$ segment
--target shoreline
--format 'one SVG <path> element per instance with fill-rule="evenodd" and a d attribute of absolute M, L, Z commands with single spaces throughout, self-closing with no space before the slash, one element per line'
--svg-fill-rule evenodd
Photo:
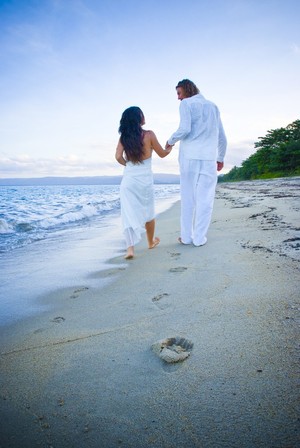
<path fill-rule="evenodd" d="M 83 285 L 87 284 L 92 287 L 101 286 L 96 272 L 105 270 L 111 258 L 122 254 L 125 249 L 125 243 L 122 232 L 120 214 L 111 216 L 104 216 L 101 220 L 95 221 L 91 224 L 64 230 L 59 233 L 26 246 L 17 248 L 13 251 L 1 254 L 0 261 L 1 280 L 0 285 L 0 328 L 45 311 L 45 306 L 39 306 L 39 299 L 59 288 L 67 288 L 73 285 Z M 158 216 L 173 205 L 176 200 L 176 195 L 163 198 L 158 198 L 156 205 L 156 212 Z M 102 282 L 106 282 L 106 278 L 102 277 Z"/>
<path fill-rule="evenodd" d="M 7 447 L 48 445 L 72 447 L 107 448 L 120 446 L 137 448 L 178 446 L 214 448 L 218 447 L 249 448 L 254 446 L 268 448 L 296 447 L 299 435 L 298 418 L 297 374 L 299 301 L 299 252 L 298 248 L 299 178 L 293 188 L 287 180 L 260 183 L 218 184 L 214 211 L 207 244 L 199 248 L 177 244 L 179 225 L 179 201 L 157 218 L 157 234 L 162 241 L 154 250 L 148 250 L 144 239 L 136 248 L 136 258 L 124 263 L 123 254 L 110 260 L 107 270 L 92 273 L 109 281 L 103 288 L 80 286 L 54 291 L 42 300 L 54 304 L 54 308 L 38 316 L 31 317 L 1 331 L 1 435 Z M 151 345 L 161 339 L 177 336 L 188 338 L 194 345 L 190 357 L 181 363 L 166 364 L 153 353 Z"/>

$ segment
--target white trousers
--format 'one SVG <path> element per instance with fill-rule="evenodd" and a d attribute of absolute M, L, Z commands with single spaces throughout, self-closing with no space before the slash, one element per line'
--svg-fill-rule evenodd
<path fill-rule="evenodd" d="M 187 160 L 180 156 L 180 177 L 181 199 L 181 243 L 188 244 L 192 243 L 196 246 L 200 246 L 206 243 L 207 239 L 207 232 L 211 221 L 217 180 L 217 165 L 215 161 L 197 160 Z"/>

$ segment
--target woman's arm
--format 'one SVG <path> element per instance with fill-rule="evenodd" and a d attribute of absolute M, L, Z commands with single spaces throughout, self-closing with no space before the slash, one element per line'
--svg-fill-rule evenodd
<path fill-rule="evenodd" d="M 123 156 L 124 152 L 124 148 L 120 140 L 119 141 L 116 150 L 115 157 L 116 159 L 121 165 L 126 166 L 126 161 Z"/>
<path fill-rule="evenodd" d="M 153 131 L 149 131 L 151 141 L 151 145 L 153 149 L 157 154 L 159 157 L 163 158 L 167 156 L 171 151 L 172 150 L 172 146 L 168 147 L 167 149 L 163 149 L 163 148 L 158 141 L 156 136 L 154 132 Z"/>

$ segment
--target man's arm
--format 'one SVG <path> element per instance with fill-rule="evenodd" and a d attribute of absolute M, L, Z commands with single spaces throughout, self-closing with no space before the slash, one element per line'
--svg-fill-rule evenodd
<path fill-rule="evenodd" d="M 179 113 L 180 111 L 180 122 L 179 127 L 176 132 L 174 132 L 167 142 L 166 147 L 167 149 L 167 146 L 173 146 L 177 141 L 181 140 L 189 134 L 191 130 L 191 115 L 190 110 L 186 101 L 182 100 L 180 104 Z"/>
<path fill-rule="evenodd" d="M 227 141 L 226 137 L 222 123 L 221 118 L 219 118 L 219 128 L 218 147 L 218 152 L 217 159 L 218 163 L 222 164 L 222 166 L 218 171 L 222 169 L 224 164 L 224 158 L 226 153 L 227 145 Z"/>

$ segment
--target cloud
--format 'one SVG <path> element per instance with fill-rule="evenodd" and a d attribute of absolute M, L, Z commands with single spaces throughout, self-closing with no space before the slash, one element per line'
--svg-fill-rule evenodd
<path fill-rule="evenodd" d="M 253 140 L 243 140 L 228 144 L 227 153 L 225 160 L 225 164 L 224 173 L 229 171 L 235 166 L 241 166 L 241 163 L 245 160 L 252 154 L 256 151 Z"/>
<path fill-rule="evenodd" d="M 54 158 L 35 158 L 24 155 L 16 157 L 4 157 L 0 158 L 0 169 L 3 178 L 16 177 L 32 177 L 55 176 L 84 176 L 109 175 L 116 174 L 113 172 L 116 165 L 109 161 L 89 160 L 70 154 L 70 155 Z"/>
<path fill-rule="evenodd" d="M 107 150 L 108 145 L 94 142 L 90 142 L 90 145 L 85 145 L 84 150 L 84 155 L 80 155 L 72 153 L 60 156 L 52 157 L 36 157 L 25 154 L 14 156 L 3 155 L 0 159 L 0 171 L 3 178 L 43 177 L 48 176 L 92 176 L 115 175 L 122 175 L 123 171 L 123 167 L 116 162 L 114 156 L 114 150 Z M 254 144 L 253 140 L 239 140 L 241 141 L 229 142 L 225 162 L 224 173 L 229 171 L 233 166 L 240 166 L 242 162 L 255 152 Z M 168 173 L 179 174 L 178 156 L 179 144 L 177 144 L 170 155 L 166 158 L 162 159 L 153 153 L 152 165 L 154 173 Z"/>
<path fill-rule="evenodd" d="M 114 157 L 109 156 L 105 158 L 103 155 L 97 159 L 81 157 L 75 154 L 71 154 L 54 158 L 37 158 L 31 157 L 24 153 L 23 155 L 14 157 L 0 157 L 0 171 L 2 174 L 2 178 L 46 177 L 51 176 L 61 176 L 65 177 L 82 176 L 122 175 L 123 171 L 123 167 L 115 161 Z M 167 159 L 161 159 L 155 155 L 153 157 L 153 171 L 157 173 L 169 173 L 178 174 L 178 161 L 177 163 L 178 152 L 174 149 L 173 152 Z"/>
<path fill-rule="evenodd" d="M 292 43 L 291 48 L 293 53 L 299 55 L 300 53 L 300 45 L 296 44 L 297 43 Z"/>

